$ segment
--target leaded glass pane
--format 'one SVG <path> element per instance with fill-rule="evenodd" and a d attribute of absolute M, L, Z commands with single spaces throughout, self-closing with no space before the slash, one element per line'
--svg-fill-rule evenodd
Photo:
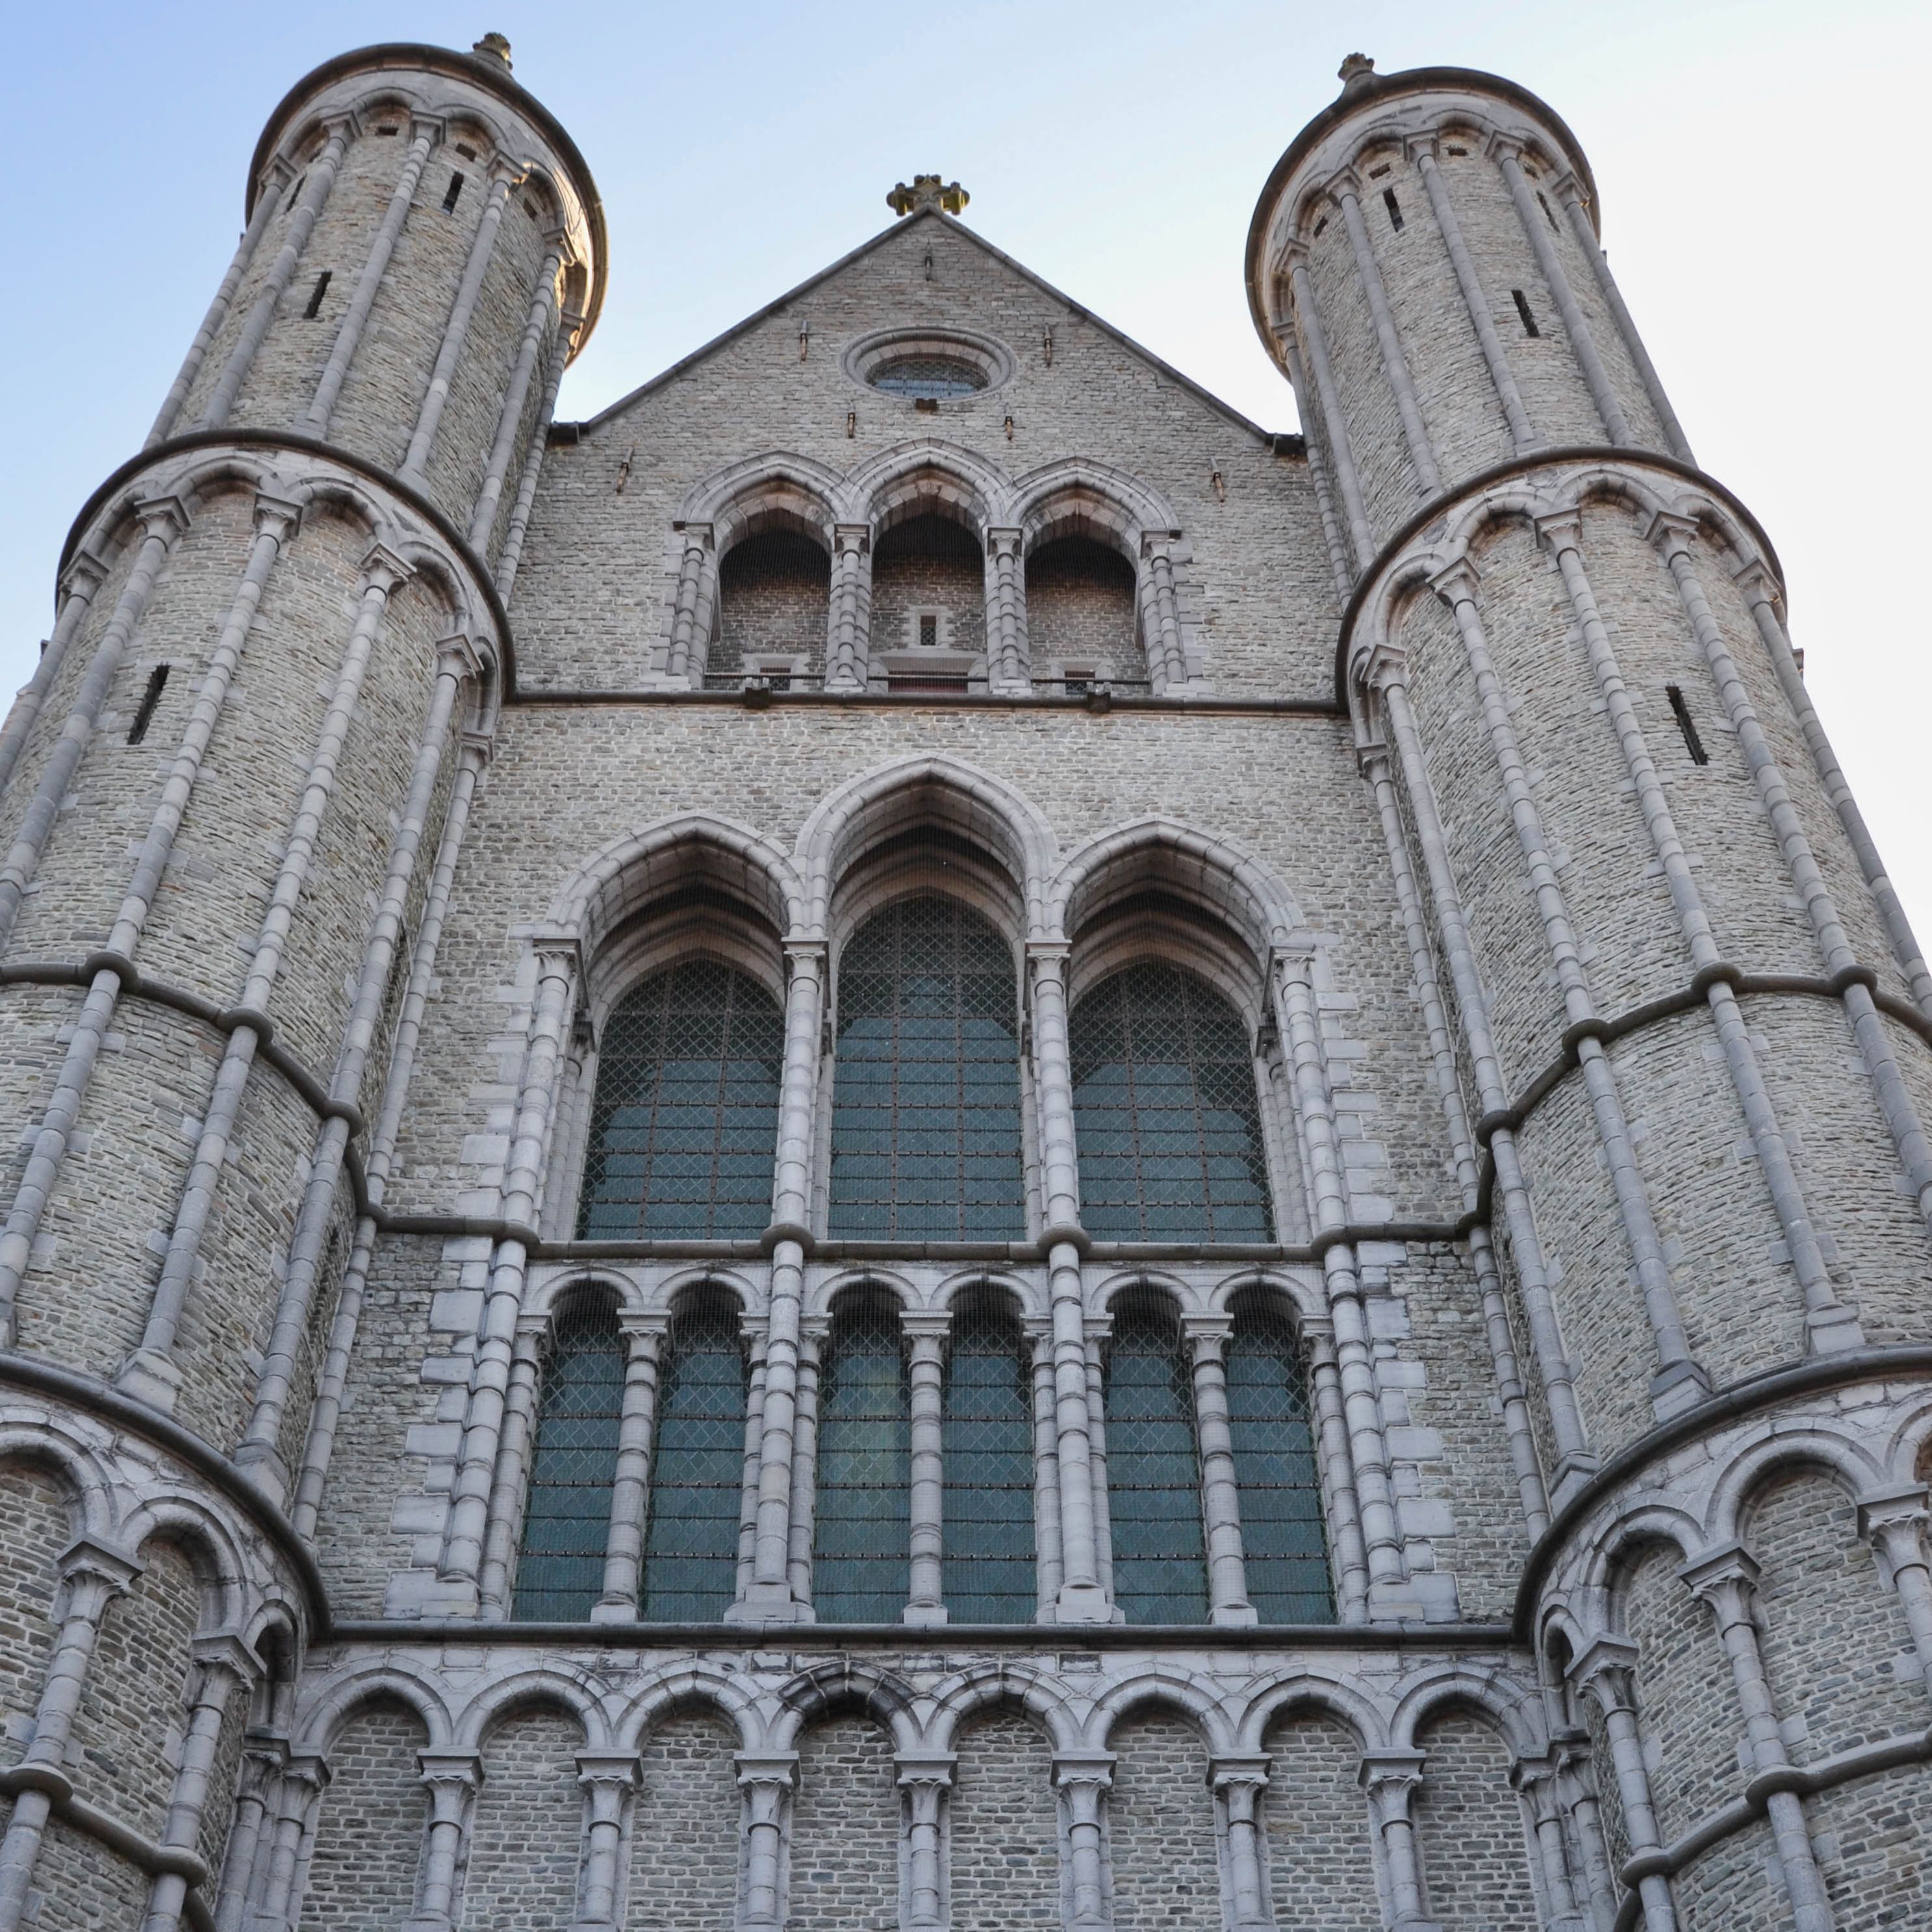
<path fill-rule="evenodd" d="M 680 1315 L 670 1330 L 668 1359 L 659 1382 L 654 1434 L 650 1514 L 640 1595 L 640 1617 L 649 1622 L 707 1622 L 719 1618 L 734 1598 L 745 1449 L 746 1376 L 736 1307 L 722 1300 L 703 1303 Z"/>
<path fill-rule="evenodd" d="M 944 1392 L 943 1595 L 952 1622 L 1016 1623 L 1030 1621 L 1038 1606 L 1034 1538 L 1034 1476 L 1030 1357 L 1018 1326 L 994 1307 L 967 1306 L 956 1318 Z"/>
<path fill-rule="evenodd" d="M 556 1622 L 586 1621 L 602 1589 L 624 1380 L 623 1354 L 614 1315 L 608 1304 L 592 1300 L 575 1304 L 559 1315 L 542 1373 L 536 1426 L 513 1612 L 518 1618 Z"/>
<path fill-rule="evenodd" d="M 1273 1239 L 1268 1186 L 1250 1042 L 1241 1018 L 1226 1001 L 1198 979 L 1165 963 L 1146 962 L 1114 974 L 1083 998 L 1070 1018 L 1070 1038 L 1084 1228 L 1096 1238 L 1177 1242 L 1257 1242 Z"/>
<path fill-rule="evenodd" d="M 1248 1595 L 1262 1622 L 1330 1622 L 1334 1616 L 1317 1462 L 1306 1388 L 1292 1329 L 1280 1312 L 1264 1300 L 1251 1297 L 1238 1306 L 1226 1359 L 1229 1420 L 1241 1522 Z"/>
<path fill-rule="evenodd" d="M 1024 1237 L 1016 980 L 1007 945 L 979 915 L 951 899 L 921 896 L 898 902 L 874 917 L 845 946 L 839 971 L 838 1052 L 832 1124 L 829 1228 L 834 1237 L 905 1240 L 1008 1240 Z"/>
<path fill-rule="evenodd" d="M 724 965 L 700 958 L 646 980 L 619 1003 L 606 1024 L 598 1061 L 592 1127 L 577 1229 L 580 1239 L 747 1238 L 761 1233 L 770 1221 L 783 1050 L 783 1022 L 778 1006 L 756 982 Z"/>
<path fill-rule="evenodd" d="M 923 399 L 942 399 L 970 394 L 987 386 L 988 378 L 984 370 L 959 358 L 934 355 L 901 357 L 883 364 L 869 377 L 872 386 L 886 393 Z"/>
<path fill-rule="evenodd" d="M 1132 1298 L 1118 1305 L 1105 1386 L 1108 1482 L 1115 1602 L 1130 1623 L 1204 1622 L 1209 1604 L 1191 1378 L 1178 1326 L 1164 1304 Z"/>
<path fill-rule="evenodd" d="M 818 1432 L 813 1594 L 817 1618 L 823 1622 L 896 1622 L 901 1617 L 909 1592 L 909 1453 L 907 1385 L 895 1307 L 883 1297 L 842 1310 L 834 1322 L 823 1362 Z"/>

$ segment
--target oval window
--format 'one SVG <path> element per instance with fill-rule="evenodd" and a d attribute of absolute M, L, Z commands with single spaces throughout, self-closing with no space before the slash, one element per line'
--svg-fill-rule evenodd
<path fill-rule="evenodd" d="M 884 392 L 918 400 L 938 400 L 968 395 L 987 387 L 988 378 L 983 370 L 961 358 L 936 356 L 900 357 L 883 363 L 867 377 L 872 386 Z"/>

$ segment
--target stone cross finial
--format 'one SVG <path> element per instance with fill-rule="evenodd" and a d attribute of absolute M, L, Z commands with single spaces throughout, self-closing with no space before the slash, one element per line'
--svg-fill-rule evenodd
<path fill-rule="evenodd" d="M 1358 92 L 1368 83 L 1375 74 L 1373 59 L 1359 52 L 1353 52 L 1346 57 L 1338 70 L 1338 76 L 1344 82 L 1342 92 L 1345 96 Z"/>
<path fill-rule="evenodd" d="M 902 181 L 887 196 L 888 204 L 898 215 L 904 216 L 921 208 L 936 207 L 949 214 L 957 216 L 970 202 L 970 196 L 957 182 L 944 184 L 939 174 L 916 174 L 910 188 Z"/>
<path fill-rule="evenodd" d="M 512 68 L 510 44 L 506 36 L 497 32 L 489 32 L 473 45 L 472 50 L 477 56 L 497 60 L 508 70 Z"/>

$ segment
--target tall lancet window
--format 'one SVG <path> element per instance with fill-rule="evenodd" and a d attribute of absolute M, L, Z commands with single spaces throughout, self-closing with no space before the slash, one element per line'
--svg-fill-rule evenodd
<path fill-rule="evenodd" d="M 902 1240 L 1010 1240 L 1024 1236 L 1016 973 L 1008 945 L 980 915 L 951 899 L 922 896 L 898 901 L 873 917 L 845 945 L 838 971 L 836 1072 L 832 1134 L 829 1228 L 832 1236 Z"/>
<path fill-rule="evenodd" d="M 909 1397 L 896 1306 L 889 1297 L 876 1292 L 854 1296 L 835 1313 L 823 1360 L 817 1444 L 813 1594 L 815 1613 L 821 1622 L 895 1622 L 899 1621 L 910 1592 Z"/>
<path fill-rule="evenodd" d="M 955 1314 L 945 1378 L 942 1436 L 944 1467 L 942 1593 L 951 1622 L 1015 1623 L 1030 1621 L 1038 1605 L 1034 1538 L 1034 1468 L 1030 1353 L 1018 1324 L 996 1300 L 976 1295 Z"/>
<path fill-rule="evenodd" d="M 681 1308 L 671 1325 L 657 1400 L 649 1519 L 640 1594 L 640 1616 L 650 1622 L 706 1622 L 718 1619 L 734 1600 L 742 1484 L 746 1402 L 746 1373 L 736 1306 L 727 1296 L 712 1293 Z"/>
<path fill-rule="evenodd" d="M 1227 1396 L 1250 1599 L 1263 1622 L 1330 1622 L 1334 1616 L 1316 1454 L 1306 1382 L 1293 1329 L 1278 1306 L 1263 1294 L 1246 1294 L 1237 1304 L 1226 1358 Z"/>
<path fill-rule="evenodd" d="M 1069 1024 L 1084 1228 L 1098 1239 L 1177 1242 L 1258 1242 L 1274 1239 L 1266 1166 L 1248 1030 L 1233 1006 L 1200 980 L 1165 962 L 1137 964 L 1106 980 L 1079 1000 Z"/>
<path fill-rule="evenodd" d="M 770 1222 L 783 1049 L 782 1015 L 770 993 L 748 976 L 710 959 L 692 958 L 645 980 L 620 1001 L 606 1022 L 599 1052 L 591 1131 L 576 1231 L 580 1239 L 741 1238 L 758 1236 Z"/>
<path fill-rule="evenodd" d="M 624 1383 L 624 1354 L 613 1308 L 602 1296 L 586 1296 L 568 1304 L 555 1320 L 541 1376 L 538 1414 L 512 1613 L 518 1619 L 544 1622 L 586 1622 L 602 1590 Z"/>

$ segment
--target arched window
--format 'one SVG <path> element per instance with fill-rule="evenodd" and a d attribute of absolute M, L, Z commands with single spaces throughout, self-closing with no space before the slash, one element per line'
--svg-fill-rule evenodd
<path fill-rule="evenodd" d="M 875 916 L 846 944 L 840 964 L 829 1222 L 832 1235 L 904 1240 L 1012 1240 L 1024 1235 L 1016 977 L 1008 946 L 980 915 L 951 899 L 924 896 L 901 900 Z"/>
<path fill-rule="evenodd" d="M 826 634 L 830 565 L 827 554 L 818 542 L 782 526 L 755 532 L 727 551 L 718 568 L 718 622 L 706 662 L 707 684 L 732 687 L 748 676 L 764 676 L 775 688 L 789 688 L 792 677 L 821 673 Z"/>
<path fill-rule="evenodd" d="M 624 1354 L 612 1306 L 602 1297 L 585 1297 L 568 1304 L 556 1316 L 543 1369 L 513 1610 L 517 1619 L 560 1622 L 587 1621 L 602 1591 L 624 1381 Z"/>
<path fill-rule="evenodd" d="M 1250 1294 L 1238 1302 L 1226 1357 L 1227 1395 L 1249 1598 L 1263 1623 L 1329 1622 L 1334 1616 L 1317 1460 L 1305 1381 L 1292 1328 L 1278 1307 L 1266 1296 Z"/>
<path fill-rule="evenodd" d="M 606 1022 L 598 1059 L 594 1108 L 576 1232 L 583 1239 L 744 1238 L 760 1234 L 770 1222 L 784 1043 L 782 1013 L 769 993 L 746 975 L 710 959 L 693 958 L 646 980 L 621 1000 Z"/>
<path fill-rule="evenodd" d="M 888 1297 L 875 1294 L 856 1297 L 836 1313 L 824 1356 L 818 1434 L 813 1593 L 816 1616 L 825 1622 L 890 1622 L 899 1621 L 909 1593 L 909 1459 L 908 1389 L 896 1306 Z"/>
<path fill-rule="evenodd" d="M 1030 1353 L 1018 1324 L 990 1299 L 974 1298 L 961 1307 L 954 1321 L 943 1396 L 943 1599 L 954 1622 L 1018 1623 L 1030 1621 L 1038 1605 L 1034 1534 L 1034 1480 Z"/>
<path fill-rule="evenodd" d="M 1069 1034 L 1084 1227 L 1101 1240 L 1258 1243 L 1273 1239 L 1268 1178 L 1250 1042 L 1242 1019 L 1226 1000 L 1197 978 L 1166 963 L 1144 962 L 1113 975 L 1084 995 L 1071 1016 Z"/>
<path fill-rule="evenodd" d="M 1147 663 L 1137 634 L 1136 581 L 1134 568 L 1118 551 L 1089 537 L 1076 533 L 1041 543 L 1025 560 L 1025 590 L 1028 641 L 1035 676 L 1058 676 L 1076 690 L 1100 682 L 1144 686 L 1148 680 Z"/>
<path fill-rule="evenodd" d="M 746 1373 L 736 1305 L 721 1294 L 699 1298 L 680 1312 L 670 1329 L 667 1360 L 659 1382 L 651 1469 L 651 1496 L 639 1600 L 640 1618 L 650 1622 L 706 1622 L 717 1619 L 734 1600 L 745 1450 Z"/>
<path fill-rule="evenodd" d="M 1115 1604 L 1131 1624 L 1204 1622 L 1209 1604 L 1191 1376 L 1178 1323 L 1167 1304 L 1152 1294 L 1130 1294 L 1117 1302 L 1105 1384 L 1108 1480 Z"/>

